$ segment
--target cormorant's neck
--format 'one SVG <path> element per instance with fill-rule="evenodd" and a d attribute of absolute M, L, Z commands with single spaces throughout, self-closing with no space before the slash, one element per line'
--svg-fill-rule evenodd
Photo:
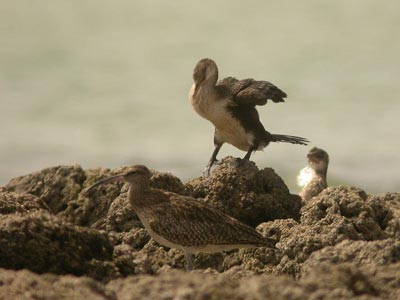
<path fill-rule="evenodd" d="M 209 78 L 205 80 L 204 80 L 197 89 L 197 96 L 207 95 L 214 94 L 215 92 L 216 79 L 214 78 Z"/>

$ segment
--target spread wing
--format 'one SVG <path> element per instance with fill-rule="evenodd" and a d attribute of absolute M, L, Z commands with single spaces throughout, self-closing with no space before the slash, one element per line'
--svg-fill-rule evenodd
<path fill-rule="evenodd" d="M 267 100 L 271 100 L 276 103 L 280 102 L 284 102 L 284 98 L 288 95 L 281 90 L 276 86 L 269 82 L 265 81 L 257 81 L 253 79 L 249 79 L 239 80 L 233 77 L 227 77 L 217 82 L 216 87 L 220 92 L 226 95 L 230 95 L 235 102 L 240 105 L 265 105 L 267 102 Z"/>
<path fill-rule="evenodd" d="M 274 247 L 274 243 L 270 240 L 264 237 L 252 228 L 227 215 L 203 202 L 195 200 L 191 198 L 178 195 L 171 193 L 164 193 L 168 195 L 169 201 L 160 203 L 153 207 L 149 221 L 149 225 L 153 231 L 167 239 L 168 241 L 188 247 L 211 245 L 252 245 L 259 246 Z"/>

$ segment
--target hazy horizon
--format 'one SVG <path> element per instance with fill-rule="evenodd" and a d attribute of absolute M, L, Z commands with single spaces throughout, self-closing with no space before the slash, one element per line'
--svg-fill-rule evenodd
<path fill-rule="evenodd" d="M 213 150 L 213 127 L 209 122 L 199 117 L 190 106 L 187 95 L 192 82 L 192 70 L 197 61 L 204 57 L 211 57 L 218 63 L 220 77 L 254 78 L 273 82 L 288 94 L 287 102 L 278 104 L 270 103 L 258 109 L 263 123 L 269 132 L 302 136 L 312 140 L 309 147 L 286 144 L 275 144 L 251 156 L 260 168 L 273 167 L 295 193 L 298 189 L 295 184 L 298 171 L 307 164 L 305 156 L 311 147 L 317 146 L 327 150 L 331 159 L 328 174 L 330 184 L 345 184 L 360 187 L 371 193 L 400 191 L 400 143 L 399 139 L 400 91 L 400 38 L 395 33 L 400 23 L 398 16 L 400 3 L 393 1 L 378 2 L 369 0 L 322 2 L 316 0 L 303 2 L 283 1 L 249 1 L 245 3 L 233 3 L 229 1 L 173 2 L 155 1 L 49 1 L 33 1 L 3 2 L 0 14 L 0 186 L 12 178 L 55 165 L 80 164 L 86 169 L 99 166 L 111 168 L 140 163 L 158 170 L 171 172 L 185 181 L 200 175 Z M 243 157 L 245 153 L 225 144 L 218 156 Z"/>

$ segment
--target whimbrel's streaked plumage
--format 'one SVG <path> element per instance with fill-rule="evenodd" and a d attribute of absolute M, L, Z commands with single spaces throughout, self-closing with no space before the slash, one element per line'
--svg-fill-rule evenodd
<path fill-rule="evenodd" d="M 217 82 L 218 78 L 218 69 L 216 63 L 210 59 L 202 59 L 196 65 L 193 72 L 194 83 L 189 93 L 189 98 L 192 105 L 196 112 L 201 116 L 212 122 L 215 127 L 214 140 L 215 149 L 211 157 L 206 170 L 207 174 L 211 167 L 216 160 L 216 157 L 221 147 L 225 143 L 229 143 L 241 150 L 248 152 L 243 159 L 249 160 L 253 151 L 262 150 L 271 142 L 282 142 L 305 145 L 309 142 L 307 139 L 300 137 L 276 134 L 272 134 L 266 131 L 259 119 L 258 113 L 256 109 L 256 105 L 265 105 L 269 99 L 275 102 L 284 102 L 286 94 L 270 82 L 251 79 L 238 80 L 232 77 L 226 78 Z"/>
<path fill-rule="evenodd" d="M 188 269 L 193 267 L 191 254 L 199 252 L 219 252 L 239 248 L 270 247 L 274 247 L 273 241 L 264 237 L 252 228 L 227 215 L 203 202 L 187 197 L 173 193 L 151 188 L 150 183 L 151 174 L 147 167 L 141 165 L 137 165 L 118 175 L 99 181 L 87 189 L 86 194 L 96 186 L 118 180 L 122 180 L 130 184 L 128 196 L 131 205 L 151 237 L 159 243 L 167 247 L 180 249 L 185 252 Z"/>
<path fill-rule="evenodd" d="M 305 201 L 309 200 L 318 194 L 327 187 L 327 172 L 329 161 L 329 156 L 327 152 L 320 148 L 314 147 L 309 152 L 307 155 L 309 165 L 312 170 L 312 176 L 309 182 L 305 184 L 302 190 L 300 191 L 299 196 Z"/>

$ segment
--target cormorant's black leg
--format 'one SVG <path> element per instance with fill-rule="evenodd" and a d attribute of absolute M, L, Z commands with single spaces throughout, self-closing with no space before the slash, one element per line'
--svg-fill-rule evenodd
<path fill-rule="evenodd" d="M 246 154 L 243 158 L 243 160 L 248 161 L 249 161 L 250 158 L 253 151 L 254 151 L 258 148 L 254 146 L 251 146 Z"/>
<path fill-rule="evenodd" d="M 219 151 L 222 145 L 216 145 L 211 157 L 208 164 L 207 165 L 205 171 L 205 175 L 210 175 L 210 170 L 212 166 L 217 159 L 216 158 Z"/>

